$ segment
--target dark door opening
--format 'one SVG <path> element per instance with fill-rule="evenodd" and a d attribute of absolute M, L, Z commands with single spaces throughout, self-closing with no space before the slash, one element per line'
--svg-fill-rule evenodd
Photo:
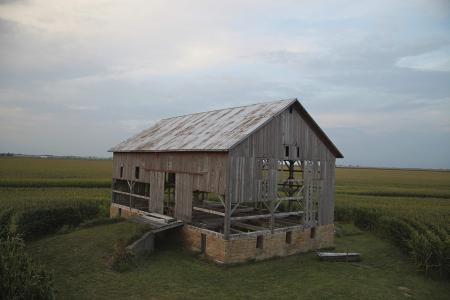
<path fill-rule="evenodd" d="M 203 234 L 201 234 L 201 239 L 200 250 L 201 254 L 205 254 L 206 250 L 206 234 L 201 233 Z"/>
<path fill-rule="evenodd" d="M 175 199 L 175 173 L 165 173 L 164 190 L 164 214 L 170 216 L 174 217 Z"/>

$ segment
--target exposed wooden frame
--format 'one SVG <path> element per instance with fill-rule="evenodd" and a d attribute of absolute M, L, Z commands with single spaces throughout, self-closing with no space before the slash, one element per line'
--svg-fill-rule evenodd
<path fill-rule="evenodd" d="M 284 217 L 288 216 L 299 215 L 303 214 L 303 211 L 297 211 L 295 212 L 286 212 L 274 213 L 255 215 L 241 216 L 231 217 L 230 219 L 231 221 L 246 220 L 259 219 L 264 218 L 268 218 L 272 217 L 272 214 L 275 218 L 278 217 Z"/>
<path fill-rule="evenodd" d="M 148 197 L 136 194 L 124 192 L 116 190 L 112 190 L 113 193 L 121 194 L 126 195 L 131 195 L 132 197 L 141 198 L 146 200 L 150 200 L 150 197 Z"/>
<path fill-rule="evenodd" d="M 226 213 L 217 211 L 216 210 L 208 209 L 200 207 L 195 206 L 194 205 L 193 210 L 204 212 L 211 214 L 218 215 L 224 217 Z"/>
<path fill-rule="evenodd" d="M 268 230 L 268 228 L 251 224 L 240 222 L 232 222 L 231 225 L 247 229 L 254 231 Z"/>

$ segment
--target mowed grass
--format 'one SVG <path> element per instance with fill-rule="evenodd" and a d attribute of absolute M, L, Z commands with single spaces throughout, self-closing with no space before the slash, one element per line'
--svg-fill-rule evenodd
<path fill-rule="evenodd" d="M 48 268 L 54 270 L 56 288 L 60 299 L 408 299 L 448 299 L 450 288 L 447 282 L 429 280 L 417 273 L 396 248 L 368 233 L 347 225 L 338 227 L 339 236 L 336 241 L 338 251 L 360 251 L 364 260 L 360 263 L 342 263 L 320 262 L 312 253 L 228 267 L 219 266 L 182 249 L 179 245 L 173 243 L 159 244 L 156 252 L 146 259 L 141 259 L 133 269 L 123 273 L 111 271 L 106 265 L 106 258 L 112 253 L 115 243 L 119 238 L 127 239 L 138 231 L 139 225 L 127 222 L 112 224 L 79 230 L 68 234 L 52 236 L 29 244 L 28 249 L 34 258 Z"/>

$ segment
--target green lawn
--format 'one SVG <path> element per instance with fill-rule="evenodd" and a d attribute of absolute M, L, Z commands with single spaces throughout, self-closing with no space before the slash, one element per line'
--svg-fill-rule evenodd
<path fill-rule="evenodd" d="M 261 262 L 228 267 L 220 266 L 200 258 L 193 254 L 183 250 L 175 243 L 161 245 L 155 253 L 145 260 L 141 260 L 135 268 L 123 273 L 119 273 L 109 270 L 105 265 L 106 258 L 111 252 L 116 239 L 131 237 L 138 229 L 138 225 L 127 222 L 123 222 L 74 231 L 68 234 L 52 236 L 29 244 L 29 251 L 35 259 L 54 271 L 56 288 L 60 299 L 233 299 L 360 299 L 448 299 L 450 289 L 449 282 L 426 279 L 411 266 L 396 248 L 366 232 L 362 232 L 348 225 L 337 228 L 343 237 L 337 238 L 337 250 L 361 251 L 363 258 L 362 263 L 335 263 L 318 261 L 313 253 L 298 255 Z"/>

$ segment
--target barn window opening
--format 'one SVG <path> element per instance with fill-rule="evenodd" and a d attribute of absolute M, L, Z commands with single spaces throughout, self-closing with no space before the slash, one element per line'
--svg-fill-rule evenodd
<path fill-rule="evenodd" d="M 292 242 L 292 233 L 293 232 L 289 231 L 287 232 L 286 233 L 286 244 L 291 244 Z"/>
<path fill-rule="evenodd" d="M 135 167 L 135 179 L 139 179 L 140 172 L 140 168 L 139 167 Z"/>
<path fill-rule="evenodd" d="M 293 112 L 293 108 L 291 106 L 289 109 L 289 113 L 292 113 Z"/>
<path fill-rule="evenodd" d="M 311 229 L 310 234 L 310 238 L 313 239 L 316 237 L 316 228 L 314 227 L 312 228 Z"/>
<path fill-rule="evenodd" d="M 129 186 L 127 181 L 126 180 L 114 179 L 113 182 L 113 190 L 116 190 L 121 192 L 130 193 L 130 186 Z"/>
<path fill-rule="evenodd" d="M 207 192 L 196 190 L 194 191 L 193 192 L 193 203 L 197 205 L 203 205 L 204 201 L 208 201 L 209 199 L 209 193 Z"/>
<path fill-rule="evenodd" d="M 264 236 L 261 235 L 257 236 L 256 243 L 256 248 L 259 249 L 263 249 L 263 237 Z"/>
<path fill-rule="evenodd" d="M 285 156 L 288 157 L 289 155 L 289 146 L 285 146 Z"/>
<path fill-rule="evenodd" d="M 164 214 L 171 216 L 173 216 L 174 212 L 175 202 L 175 180 L 176 178 L 175 173 L 165 173 L 164 190 Z"/>
<path fill-rule="evenodd" d="M 281 203 L 278 207 L 281 211 L 291 211 L 297 206 L 296 202 L 300 205 L 296 200 L 301 200 L 301 194 L 303 183 L 303 173 L 301 162 L 302 161 L 296 160 L 283 159 L 278 161 L 277 188 L 277 198 L 283 198 L 290 197 L 291 199 L 289 201 Z"/>
<path fill-rule="evenodd" d="M 296 148 L 297 154 L 297 158 L 301 157 L 300 156 L 300 149 L 298 145 Z"/>
<path fill-rule="evenodd" d="M 120 178 L 124 177 L 123 176 L 123 166 L 121 166 L 120 169 Z"/>
<path fill-rule="evenodd" d="M 149 183 L 137 182 L 133 184 L 133 192 L 131 193 L 138 195 L 148 197 L 150 196 L 150 185 Z"/>

